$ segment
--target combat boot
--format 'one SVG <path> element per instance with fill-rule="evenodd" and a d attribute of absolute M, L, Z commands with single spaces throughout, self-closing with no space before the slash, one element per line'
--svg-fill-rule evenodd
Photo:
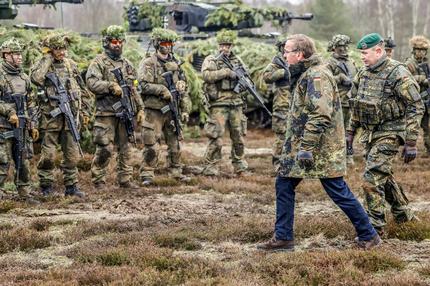
<path fill-rule="evenodd" d="M 16 190 L 18 191 L 19 199 L 31 205 L 38 205 L 41 203 L 31 195 L 30 194 L 31 189 L 27 186 L 21 186 Z"/>
<path fill-rule="evenodd" d="M 179 181 L 184 182 L 186 183 L 191 181 L 191 178 L 187 176 L 182 173 L 182 169 L 178 168 L 172 168 L 169 172 L 172 177 Z"/>
<path fill-rule="evenodd" d="M 370 239 L 371 240 L 365 241 L 359 240 L 359 239 L 357 236 L 354 240 L 358 247 L 364 249 L 364 250 L 368 250 L 373 248 L 376 247 L 382 243 L 382 241 L 379 235 L 377 233 L 375 236 Z"/>
<path fill-rule="evenodd" d="M 290 251 L 294 251 L 294 240 L 286 240 L 276 239 L 275 236 L 274 237 L 265 243 L 264 243 L 257 245 L 257 249 L 260 250 L 271 252 Z"/>
<path fill-rule="evenodd" d="M 41 191 L 42 195 L 46 197 L 47 196 L 53 195 L 54 191 L 51 185 L 47 185 L 49 186 L 41 186 Z"/>
<path fill-rule="evenodd" d="M 138 185 L 130 181 L 125 182 L 119 183 L 119 187 L 125 189 L 130 189 L 135 190 L 141 188 Z"/>
<path fill-rule="evenodd" d="M 202 175 L 207 176 L 217 176 L 219 175 L 219 171 L 218 170 L 215 166 L 210 165 L 206 165 L 208 166 L 205 166 L 202 172 Z"/>
<path fill-rule="evenodd" d="M 65 196 L 75 196 L 81 198 L 85 197 L 85 193 L 80 191 L 76 184 L 74 184 L 70 186 L 66 186 L 65 192 Z"/>

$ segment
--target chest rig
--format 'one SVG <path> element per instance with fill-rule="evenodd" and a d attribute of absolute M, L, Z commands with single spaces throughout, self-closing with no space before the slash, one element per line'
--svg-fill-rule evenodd
<path fill-rule="evenodd" d="M 224 78 L 216 83 L 217 89 L 222 91 L 226 91 L 230 90 L 233 91 L 237 84 L 237 80 L 233 80 L 229 78 Z M 220 70 L 229 67 L 220 59 L 216 59 L 215 62 L 218 70 Z M 234 57 L 233 56 L 230 60 L 233 66 L 237 66 L 239 64 L 238 60 Z"/>
<path fill-rule="evenodd" d="M 390 76 L 399 65 L 395 65 L 385 69 L 377 73 L 372 73 L 367 71 L 361 76 L 356 97 L 349 100 L 352 120 L 360 122 L 365 127 L 379 125 L 385 122 L 399 119 L 405 116 L 406 107 L 404 101 L 397 96 L 395 92 L 396 80 L 389 80 Z"/>

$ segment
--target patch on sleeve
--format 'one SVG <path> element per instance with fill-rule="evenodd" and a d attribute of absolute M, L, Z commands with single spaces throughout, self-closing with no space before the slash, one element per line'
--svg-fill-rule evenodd
<path fill-rule="evenodd" d="M 415 102 L 420 100 L 421 99 L 421 95 L 420 94 L 414 85 L 410 85 L 408 89 L 408 92 L 411 97 Z"/>
<path fill-rule="evenodd" d="M 314 78 L 308 81 L 307 88 L 307 92 L 308 96 L 315 98 L 320 98 L 321 96 L 321 82 L 320 84 L 321 79 L 318 77 L 314 77 Z"/>

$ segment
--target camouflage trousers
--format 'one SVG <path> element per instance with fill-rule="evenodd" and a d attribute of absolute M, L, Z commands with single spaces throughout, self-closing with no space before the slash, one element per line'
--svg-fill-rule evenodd
<path fill-rule="evenodd" d="M 164 114 L 159 110 L 145 108 L 145 121 L 143 125 L 143 141 L 144 145 L 143 154 L 143 163 L 140 169 L 140 176 L 141 180 L 154 177 L 154 172 L 158 165 L 159 157 L 162 136 L 163 134 L 167 147 L 167 165 L 171 174 L 175 177 L 180 177 L 182 173 L 180 162 L 180 147 L 178 139 L 175 133 L 175 126 L 174 128 L 172 113 L 168 112 Z"/>
<path fill-rule="evenodd" d="M 398 152 L 399 144 L 399 139 L 396 135 L 391 135 L 372 140 L 371 142 L 366 144 L 366 153 L 365 157 L 366 161 L 364 176 L 363 190 L 365 195 L 366 207 L 370 220 L 375 229 L 382 229 L 386 224 L 386 201 L 391 205 L 391 212 L 398 223 L 408 221 L 413 218 L 413 214 L 408 205 L 408 200 L 402 187 L 398 185 L 393 176 L 393 162 Z"/>
<path fill-rule="evenodd" d="M 208 119 L 205 125 L 205 133 L 209 139 L 209 143 L 204 158 L 206 167 L 212 167 L 222 159 L 222 139 L 226 128 L 229 128 L 230 138 L 232 142 L 231 155 L 232 164 L 236 172 L 241 172 L 247 169 L 248 165 L 244 158 L 244 130 L 242 121 L 245 119 L 241 105 L 236 107 L 212 107 L 210 111 L 210 119 Z"/>
<path fill-rule="evenodd" d="M 421 122 L 421 127 L 423 130 L 423 135 L 424 143 L 427 153 L 430 153 L 430 125 L 429 127 L 430 122 L 430 118 L 429 114 L 428 107 L 426 106 L 424 115 L 423 116 Z"/>
<path fill-rule="evenodd" d="M 276 136 L 274 143 L 272 147 L 272 163 L 276 172 L 278 170 L 280 162 L 280 158 L 282 151 L 283 146 L 285 142 L 285 136 L 288 110 L 280 110 L 273 112 L 272 120 L 272 129 Z"/>
<path fill-rule="evenodd" d="M 0 139 L 0 190 L 3 189 L 8 173 L 12 160 L 16 165 L 13 155 L 14 149 L 16 146 L 13 139 Z M 28 195 L 28 188 L 30 185 L 31 176 L 30 169 L 30 164 L 28 159 L 22 159 L 22 166 L 18 177 L 15 170 L 15 177 L 14 181 L 18 191 L 19 195 L 24 196 Z"/>
<path fill-rule="evenodd" d="M 113 155 L 114 151 L 118 151 L 117 162 L 117 181 L 121 184 L 129 182 L 131 178 L 133 170 L 132 166 L 130 164 L 131 152 L 129 139 L 124 125 L 117 116 L 100 116 L 96 118 L 94 126 L 94 142 L 96 145 L 95 155 L 93 159 L 91 167 L 92 181 L 95 184 L 105 183 L 106 181 L 107 168 Z"/>
<path fill-rule="evenodd" d="M 63 129 L 59 131 L 53 131 L 45 130 L 41 146 L 41 156 L 37 166 L 40 183 L 40 187 L 51 186 L 54 181 L 55 156 L 57 153 L 57 147 L 59 145 L 63 154 L 63 159 L 60 168 L 62 169 L 64 180 L 64 186 L 70 186 L 77 183 L 77 175 L 78 173 L 77 164 L 79 157 L 79 153 L 77 145 L 74 141 L 70 131 Z"/>

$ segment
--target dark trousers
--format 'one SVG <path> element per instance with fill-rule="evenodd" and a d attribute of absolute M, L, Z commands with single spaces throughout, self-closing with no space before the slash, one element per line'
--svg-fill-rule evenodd
<path fill-rule="evenodd" d="M 337 178 L 319 179 L 326 192 L 329 196 L 341 209 L 348 217 L 352 223 L 360 240 L 366 241 L 369 240 L 376 235 L 376 232 L 370 223 L 368 216 L 362 206 L 355 197 L 342 177 Z M 301 181 L 303 179 L 297 178 L 287 178 L 278 176 L 276 179 L 275 189 L 276 187 L 276 214 L 275 233 L 276 239 L 287 240 L 293 240 L 294 238 L 293 230 L 295 201 L 295 189 Z"/>

